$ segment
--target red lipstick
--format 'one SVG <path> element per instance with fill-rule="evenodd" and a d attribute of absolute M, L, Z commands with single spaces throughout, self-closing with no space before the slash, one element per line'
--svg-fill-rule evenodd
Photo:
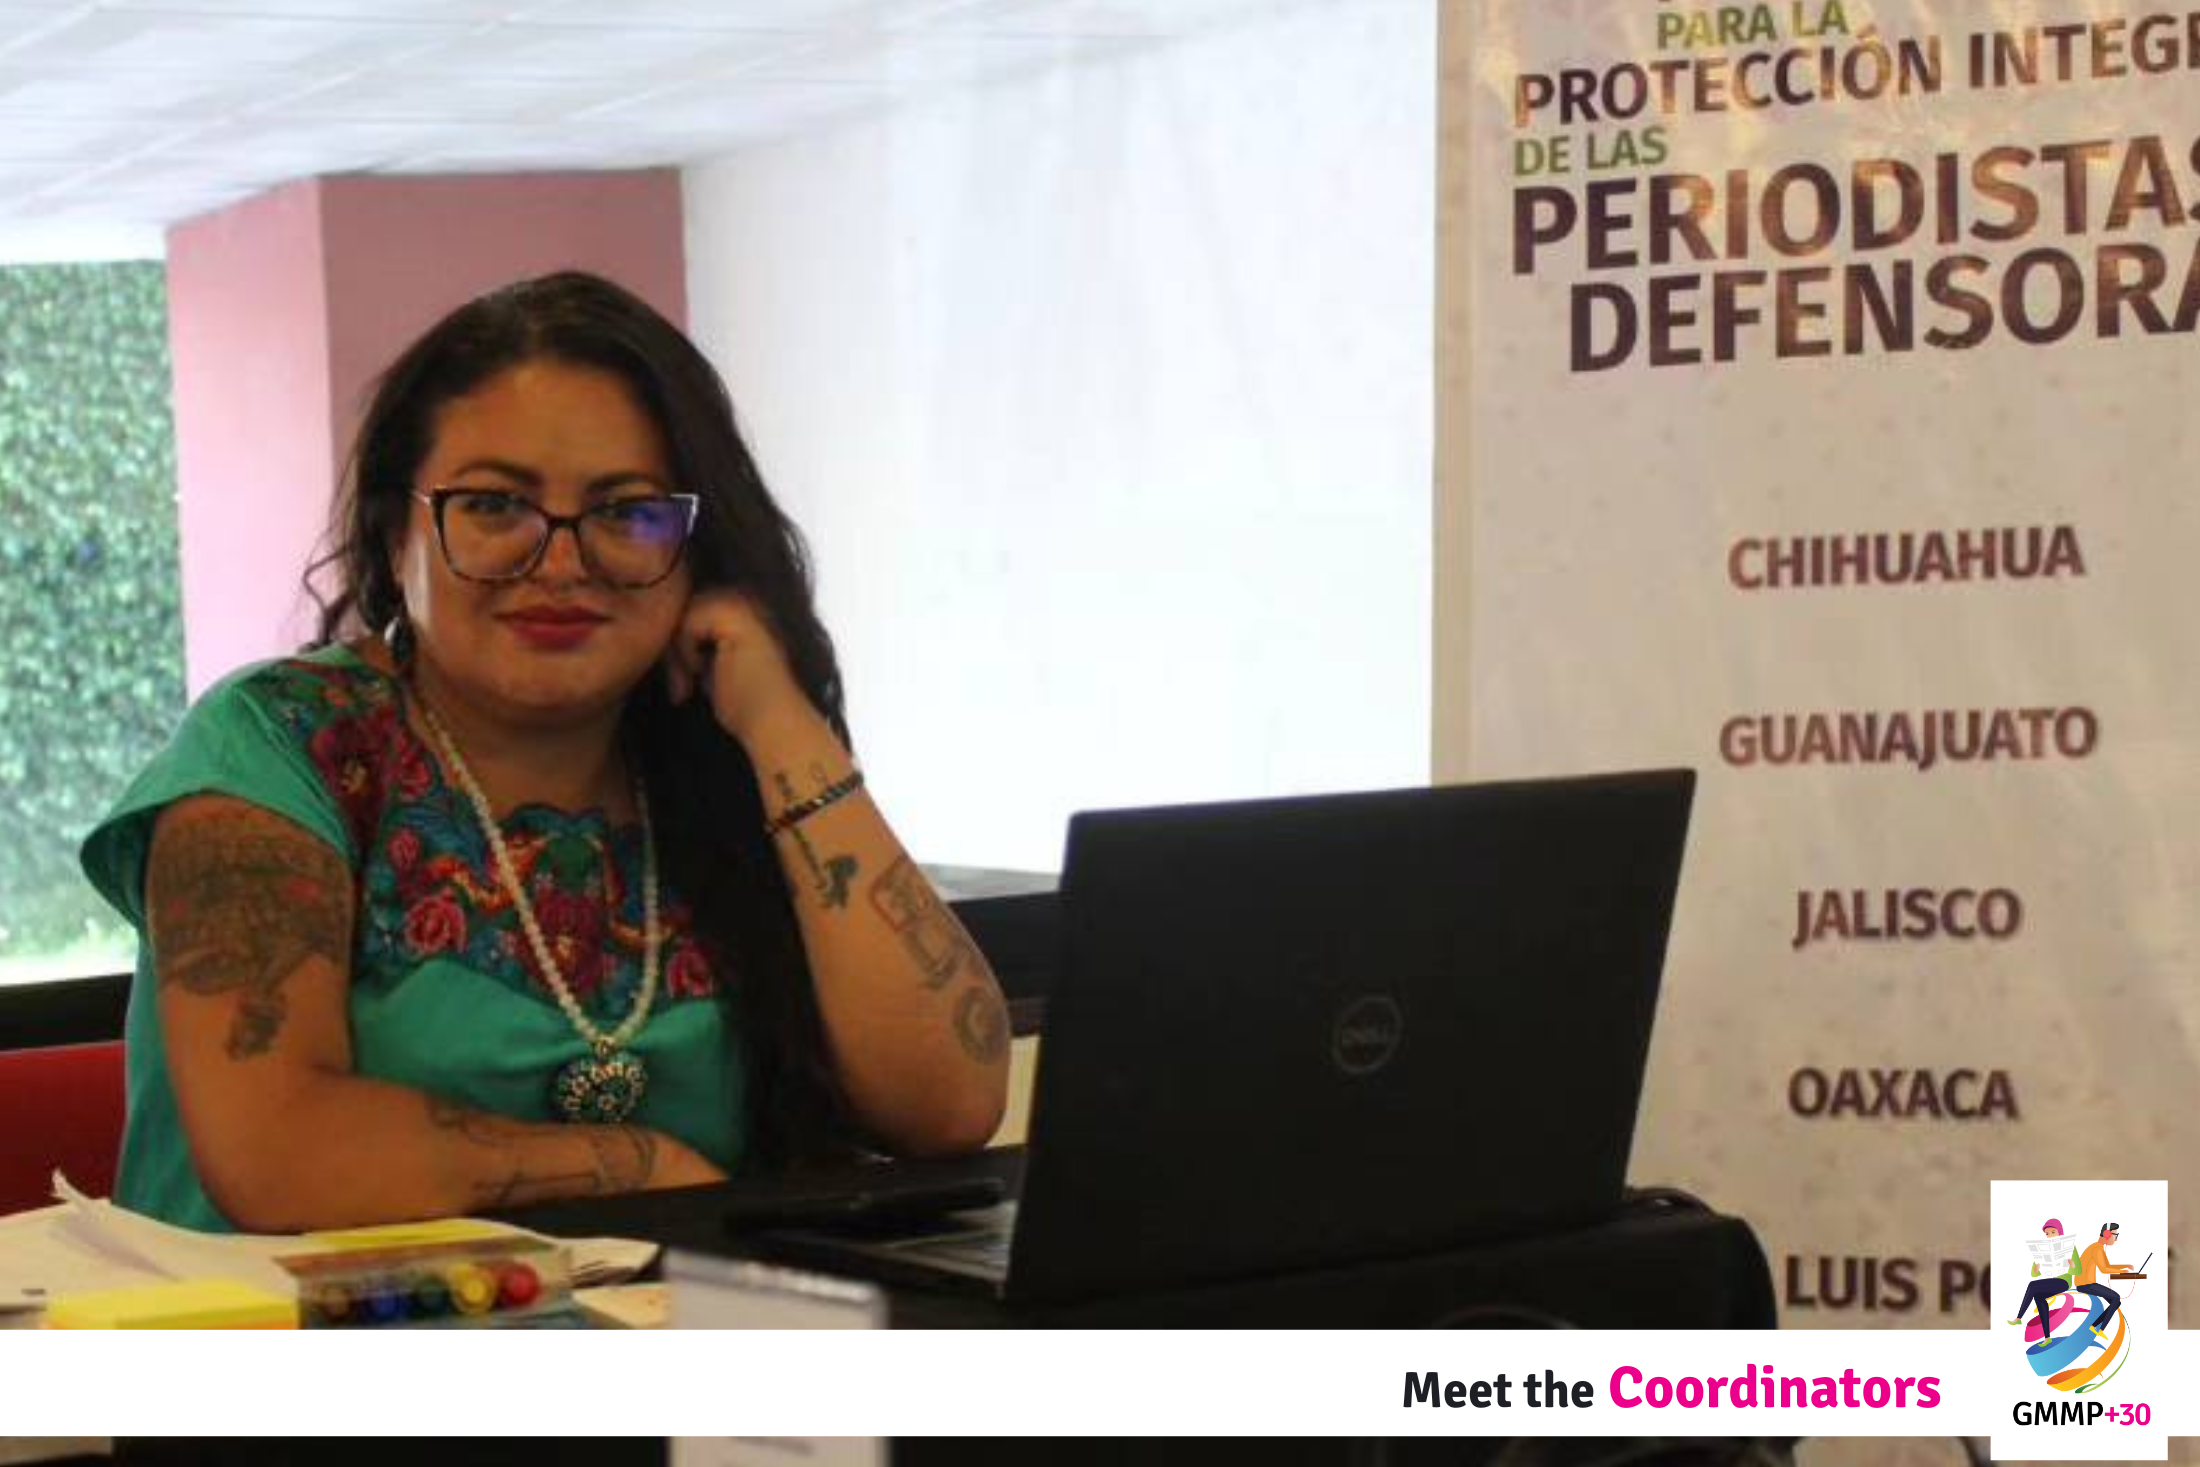
<path fill-rule="evenodd" d="M 600 614 L 576 607 L 543 605 L 522 608 L 498 617 L 526 643 L 541 650 L 562 651 L 577 648 L 587 641 L 608 619 Z"/>

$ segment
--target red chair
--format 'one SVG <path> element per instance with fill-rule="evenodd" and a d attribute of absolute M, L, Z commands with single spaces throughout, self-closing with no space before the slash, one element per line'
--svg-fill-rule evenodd
<path fill-rule="evenodd" d="M 124 1044 L 118 1041 L 0 1052 L 0 1189 L 0 1215 L 51 1205 L 51 1174 L 57 1167 L 85 1194 L 103 1198 L 112 1192 L 124 1120 Z"/>

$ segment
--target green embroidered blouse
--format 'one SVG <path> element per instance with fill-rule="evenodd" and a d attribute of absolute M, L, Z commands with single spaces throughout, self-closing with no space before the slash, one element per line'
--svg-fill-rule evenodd
<path fill-rule="evenodd" d="M 127 1022 L 127 1121 L 115 1200 L 171 1223 L 218 1231 L 231 1226 L 205 1194 L 193 1165 L 169 1077 L 145 932 L 144 879 L 154 819 L 168 803 L 200 792 L 235 796 L 286 818 L 343 854 L 353 873 L 358 906 L 349 1003 L 354 1070 L 521 1120 L 556 1121 L 549 1093 L 556 1070 L 588 1051 L 543 981 L 472 808 L 404 717 L 402 685 L 343 646 L 242 669 L 195 703 L 167 748 L 136 778 L 81 849 L 87 877 L 141 934 Z M 569 813 L 533 804 L 510 812 L 500 823 L 505 842 L 568 985 L 599 1027 L 611 1030 L 631 1009 L 642 967 L 642 842 L 638 825 L 611 826 L 601 811 Z M 691 911 L 668 884 L 661 893 L 662 975 L 652 1015 L 628 1048 L 648 1065 L 648 1089 L 633 1119 L 681 1140 L 730 1173 L 746 1152 L 745 1077 L 728 1002 L 739 997 L 734 969 L 695 927 Z"/>

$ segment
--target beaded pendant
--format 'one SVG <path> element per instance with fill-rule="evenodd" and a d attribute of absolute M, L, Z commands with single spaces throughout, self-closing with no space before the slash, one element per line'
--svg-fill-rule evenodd
<path fill-rule="evenodd" d="M 561 1068 L 552 1080 L 552 1103 L 567 1122 L 586 1124 L 614 1124 L 626 1121 L 637 1108 L 647 1088 L 647 1069 L 639 1058 L 599 1041 L 592 1056 L 575 1059 Z"/>
<path fill-rule="evenodd" d="M 489 801 L 443 722 L 423 697 L 416 704 L 451 773 L 473 807 L 501 879 L 519 917 L 542 976 L 571 1025 L 592 1045 L 592 1055 L 566 1063 L 551 1080 L 553 1108 L 569 1123 L 623 1123 L 639 1105 L 647 1085 L 647 1070 L 639 1059 L 621 1049 L 645 1024 L 657 989 L 663 940 L 659 918 L 656 850 L 645 784 L 636 776 L 632 790 L 644 842 L 643 906 L 645 935 L 642 980 L 626 1020 L 606 1034 L 584 1013 L 542 932 Z"/>

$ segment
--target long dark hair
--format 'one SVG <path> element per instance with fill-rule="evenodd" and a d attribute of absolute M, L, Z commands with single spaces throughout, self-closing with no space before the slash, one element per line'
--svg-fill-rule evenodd
<path fill-rule="evenodd" d="M 403 605 L 389 551 L 409 513 L 415 477 L 431 449 L 443 407 L 523 362 L 550 359 L 611 372 L 624 382 L 663 434 L 677 487 L 702 497 L 696 528 L 686 552 L 695 587 L 732 586 L 752 596 L 781 640 L 800 686 L 844 740 L 848 738 L 837 658 L 815 608 L 806 542 L 769 494 L 738 428 L 729 395 L 717 372 L 680 330 L 635 295 L 593 274 L 565 272 L 519 282 L 477 298 L 446 316 L 398 358 L 380 378 L 361 426 L 333 509 L 328 551 L 306 571 L 306 588 L 320 607 L 319 645 L 401 624 Z M 717 951 L 733 958 L 737 980 L 728 986 L 748 1064 L 751 1158 L 765 1167 L 781 1166 L 838 1151 L 851 1133 L 828 1066 L 813 989 L 787 884 L 767 836 L 757 776 L 739 743 L 721 731 L 702 697 L 675 709 L 653 676 L 629 695 L 624 725 L 658 815 L 660 858 Z"/>

